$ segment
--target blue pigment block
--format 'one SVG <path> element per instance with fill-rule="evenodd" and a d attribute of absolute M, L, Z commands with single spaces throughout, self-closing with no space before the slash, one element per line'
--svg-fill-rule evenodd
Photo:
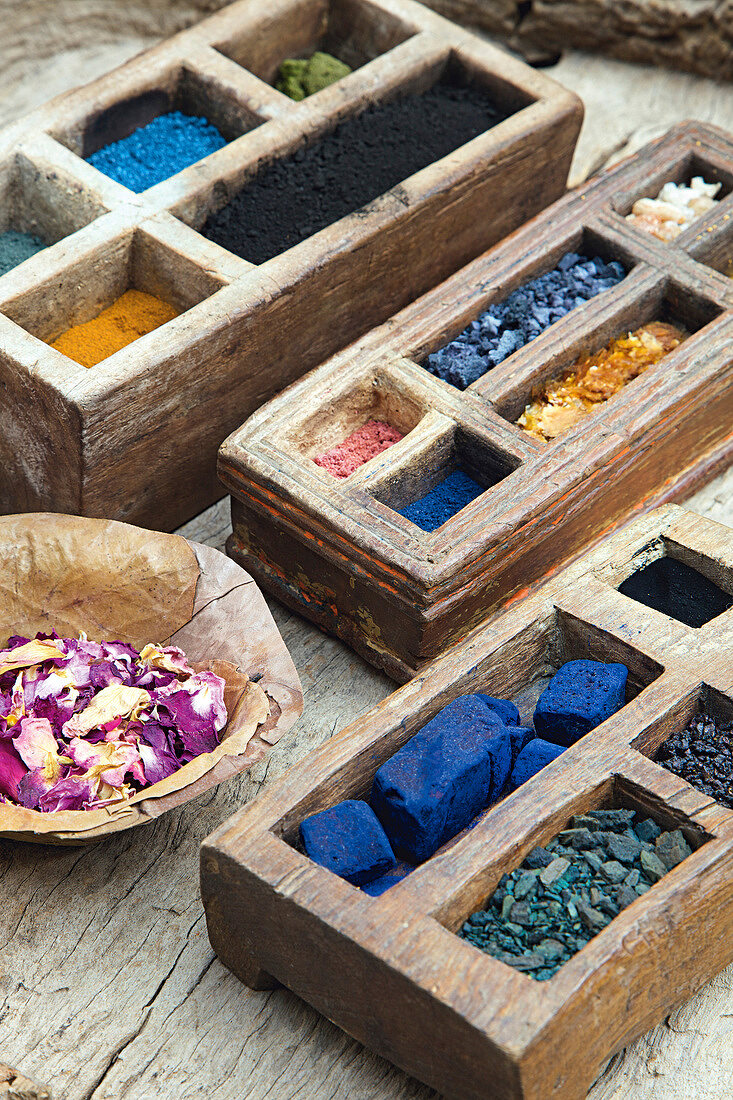
<path fill-rule="evenodd" d="M 135 192 L 139 193 L 181 171 L 197 161 L 226 145 L 226 141 L 217 128 L 204 117 L 188 115 L 177 110 L 159 116 L 121 140 L 107 145 L 86 158 L 90 164 L 117 182 Z"/>
<path fill-rule="evenodd" d="M 535 737 L 526 744 L 519 754 L 511 775 L 509 783 L 509 791 L 515 790 L 565 751 L 564 747 Z"/>
<path fill-rule="evenodd" d="M 514 703 L 508 700 L 493 697 L 487 694 L 477 693 L 477 697 L 483 700 L 486 705 L 502 720 L 505 725 L 519 726 L 520 720 L 519 712 Z"/>
<path fill-rule="evenodd" d="M 535 730 L 532 728 L 517 726 L 512 726 L 507 729 L 510 735 L 512 768 L 514 766 L 523 748 L 536 737 Z"/>
<path fill-rule="evenodd" d="M 415 869 L 414 865 L 400 861 L 393 870 L 389 871 L 378 879 L 371 882 L 362 887 L 363 892 L 373 897 L 380 896 L 389 889 L 405 878 Z"/>
<path fill-rule="evenodd" d="M 399 513 L 424 530 L 430 532 L 435 530 L 486 490 L 460 469 L 449 475 L 425 496 L 401 509 Z"/>
<path fill-rule="evenodd" d="M 569 746 L 623 707 L 628 670 L 625 665 L 618 663 L 605 663 L 586 660 L 569 661 L 561 667 L 540 697 L 534 715 L 534 725 L 538 735 L 560 745 Z"/>
<path fill-rule="evenodd" d="M 312 860 L 355 885 L 362 886 L 382 876 L 395 867 L 396 861 L 386 835 L 376 816 L 366 802 L 355 800 L 346 800 L 333 807 L 315 814 L 304 820 L 301 825 L 301 837 L 306 853 Z"/>
<path fill-rule="evenodd" d="M 376 772 L 370 801 L 398 857 L 416 863 L 426 860 L 443 844 L 469 825 L 472 819 L 502 793 L 511 768 L 511 747 L 509 730 L 479 697 L 470 695 L 457 698 L 431 720 Z"/>

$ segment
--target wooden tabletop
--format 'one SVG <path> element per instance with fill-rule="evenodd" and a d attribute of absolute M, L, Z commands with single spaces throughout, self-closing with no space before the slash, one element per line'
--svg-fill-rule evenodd
<path fill-rule="evenodd" d="M 433 1093 L 357 1044 L 287 991 L 250 992 L 222 967 L 209 947 L 198 889 L 198 846 L 204 837 L 267 783 L 389 692 L 392 684 L 342 645 L 270 601 L 271 608 L 299 671 L 305 694 L 305 715 L 265 764 L 147 826 L 76 851 L 0 841 L 3 899 L 0 911 L 0 1058 L 36 1080 L 49 1083 L 57 1100 L 345 1100 L 427 1100 Z M 586 100 L 587 119 L 573 170 L 576 181 L 680 120 L 694 116 L 733 129 L 733 85 L 571 54 L 550 71 Z M 680 1100 L 728 1100 L 733 1090 L 733 966 L 664 1023 L 611 1061 L 589 1094 L 591 1100 Z M 24 109 L 66 86 L 79 74 L 93 76 L 88 46 L 54 63 L 50 87 L 37 80 L 38 60 L 16 70 L 17 105 Z M 733 470 L 688 502 L 693 509 L 733 526 Z M 223 501 L 181 529 L 186 536 L 222 549 L 229 530 L 228 505 Z M 117 49 L 107 44 L 95 65 L 109 67 L 131 51 L 129 40 Z M 12 94 L 1 110 L 4 117 L 13 111 Z"/>

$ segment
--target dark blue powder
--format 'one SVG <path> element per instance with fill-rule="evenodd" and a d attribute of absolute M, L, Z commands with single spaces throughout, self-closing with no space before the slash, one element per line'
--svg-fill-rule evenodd
<path fill-rule="evenodd" d="M 174 111 L 157 117 L 125 138 L 104 147 L 86 158 L 90 164 L 130 190 L 139 193 L 166 179 L 227 144 L 217 128 L 205 118 Z"/>
<path fill-rule="evenodd" d="M 426 495 L 402 509 L 398 510 L 400 514 L 424 530 L 430 532 L 435 530 L 486 490 L 460 469 L 449 475 Z"/>
<path fill-rule="evenodd" d="M 519 287 L 501 302 L 492 305 L 467 327 L 451 342 L 428 356 L 425 366 L 430 372 L 460 389 L 464 389 L 569 312 L 601 292 L 618 284 L 626 275 L 625 269 L 617 260 L 606 263 L 598 257 L 592 259 L 573 253 L 566 253 L 554 269 Z"/>

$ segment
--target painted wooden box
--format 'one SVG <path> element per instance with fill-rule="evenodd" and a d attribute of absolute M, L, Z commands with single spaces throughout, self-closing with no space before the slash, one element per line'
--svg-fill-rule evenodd
<path fill-rule="evenodd" d="M 0 278 L 0 505 L 4 511 L 43 509 L 122 519 L 158 528 L 173 528 L 221 495 L 215 472 L 217 446 L 262 402 L 514 229 L 562 193 L 583 114 L 580 101 L 553 81 L 410 0 L 241 0 L 81 89 L 61 96 L 0 134 L 0 227 L 38 234 L 49 247 Z M 503 120 L 292 247 L 256 264 L 200 234 L 206 220 L 272 165 L 318 142 L 370 107 L 425 92 L 445 82 L 483 89 Z M 208 117 L 228 144 L 138 195 L 95 168 L 84 159 L 162 114 L 173 110 Z M 46 344 L 71 326 L 92 318 L 129 288 L 165 298 L 181 315 L 88 370 Z M 298 103 L 277 91 L 272 82 L 282 59 L 307 54 L 321 45 L 354 67 L 350 75 Z"/>
<path fill-rule="evenodd" d="M 730 461 L 733 439 L 733 283 L 725 272 L 733 258 L 733 141 L 715 128 L 688 122 L 557 203 L 526 226 L 263 407 L 221 446 L 219 475 L 232 496 L 233 531 L 228 551 L 282 601 L 341 638 L 396 679 L 404 680 L 471 631 L 504 602 L 525 591 L 617 523 L 664 500 L 679 499 Z M 619 283 L 578 306 L 463 390 L 424 370 L 424 361 L 491 305 L 551 269 L 570 251 L 621 263 L 628 274 Z M 582 353 L 599 351 L 610 339 L 655 320 L 677 322 L 689 334 L 682 344 L 551 443 L 532 437 L 514 423 L 537 387 L 566 371 Z M 669 244 L 629 224 L 624 217 L 638 197 L 655 195 L 665 180 L 685 182 L 698 173 L 721 184 L 721 201 Z M 399 512 L 456 469 L 466 471 L 485 491 L 436 530 L 427 533 Z M 313 459 L 373 418 L 392 424 L 405 438 L 340 480 Z"/>
<path fill-rule="evenodd" d="M 488 1087 L 495 1100 L 582 1100 L 604 1060 L 660 1020 L 733 959 L 733 813 L 673 774 L 654 759 L 660 744 L 701 709 L 728 723 L 733 716 L 733 530 L 668 505 L 640 519 L 489 623 L 320 749 L 220 827 L 202 846 L 202 888 L 211 943 L 224 964 L 255 989 L 282 982 L 357 1039 L 453 1100 L 484 1100 Z M 476 824 L 377 898 L 310 861 L 296 845 L 303 818 L 347 798 L 367 798 L 376 769 L 455 696 L 476 691 L 533 703 L 558 665 L 575 657 L 625 663 L 629 670 L 626 705 L 489 811 Z M 469 914 L 484 904 L 504 874 L 518 867 L 530 851 L 556 835 L 574 814 L 610 807 L 635 809 L 665 828 L 681 828 L 693 853 L 616 916 L 547 981 L 537 981 L 455 935 Z M 724 591 L 729 609 L 695 629 L 620 592 L 619 586 L 642 568 L 664 559 L 686 563 Z"/>

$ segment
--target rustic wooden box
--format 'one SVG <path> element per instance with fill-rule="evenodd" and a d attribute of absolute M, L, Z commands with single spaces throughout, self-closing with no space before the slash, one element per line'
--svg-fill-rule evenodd
<path fill-rule="evenodd" d="M 221 495 L 215 471 L 217 445 L 262 402 L 496 241 L 562 194 L 582 116 L 581 101 L 546 77 L 409 0 L 242 0 L 83 88 L 60 97 L 0 134 L 0 228 L 31 229 L 54 245 L 0 278 L 0 509 L 10 511 L 45 509 L 122 519 L 159 528 L 174 527 Z M 258 267 L 230 253 L 197 233 L 209 213 L 221 207 L 261 166 L 310 142 L 370 104 L 431 87 L 449 67 L 487 89 L 510 117 L 366 206 Z M 171 108 L 207 115 L 230 144 L 171 178 L 136 195 L 80 159 Z M 162 295 L 184 314 L 88 371 L 44 344 L 74 323 L 88 320 L 129 287 Z M 283 58 L 307 52 L 321 44 L 359 66 L 349 77 L 297 104 L 269 84 Z"/>
<path fill-rule="evenodd" d="M 689 563 L 733 596 L 733 531 L 669 505 L 639 520 L 498 617 L 321 748 L 208 838 L 201 852 L 201 881 L 211 943 L 224 963 L 255 989 L 281 981 L 354 1037 L 429 1085 L 457 1100 L 523 1100 L 582 1100 L 605 1058 L 659 1021 L 733 959 L 733 815 L 652 760 L 655 750 L 670 733 L 684 727 L 700 704 L 726 721 L 733 717 L 733 608 L 696 630 L 623 596 L 616 587 L 641 566 L 664 554 Z M 476 691 L 533 703 L 560 662 L 579 657 L 626 663 L 630 671 L 627 705 L 485 815 L 480 822 L 380 897 L 374 899 L 314 863 L 294 847 L 302 819 L 347 797 L 367 798 L 374 772 L 420 727 L 459 694 Z M 635 808 L 685 832 L 695 852 L 619 915 L 548 982 L 538 982 L 478 950 L 453 932 L 491 895 L 502 874 L 517 867 L 531 849 L 553 837 L 575 812 L 614 804 Z"/>
<path fill-rule="evenodd" d="M 502 603 L 533 584 L 609 529 L 643 508 L 687 494 L 695 483 L 711 478 L 732 455 L 733 282 L 722 273 L 733 258 L 733 140 L 712 127 L 687 123 L 575 192 L 258 411 L 220 450 L 219 474 L 232 496 L 233 533 L 227 549 L 271 592 L 402 681 L 464 636 Z M 619 285 L 579 307 L 462 392 L 419 365 L 490 304 L 546 270 L 570 249 L 622 261 L 630 272 Z M 513 424 L 536 384 L 566 369 L 582 351 L 599 349 L 611 338 L 653 319 L 678 320 L 693 333 L 679 348 L 550 445 L 535 440 Z M 721 204 L 669 245 L 627 225 L 623 217 L 638 196 L 655 194 L 666 179 L 685 180 L 697 172 L 723 183 Z M 432 534 L 423 531 L 393 510 L 423 495 L 458 464 L 489 489 Z M 311 459 L 372 417 L 385 417 L 407 437 L 342 481 L 317 466 Z"/>

